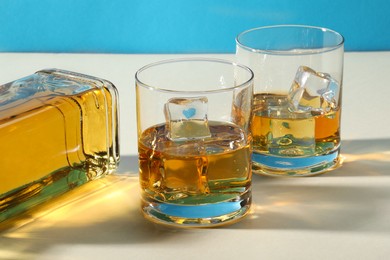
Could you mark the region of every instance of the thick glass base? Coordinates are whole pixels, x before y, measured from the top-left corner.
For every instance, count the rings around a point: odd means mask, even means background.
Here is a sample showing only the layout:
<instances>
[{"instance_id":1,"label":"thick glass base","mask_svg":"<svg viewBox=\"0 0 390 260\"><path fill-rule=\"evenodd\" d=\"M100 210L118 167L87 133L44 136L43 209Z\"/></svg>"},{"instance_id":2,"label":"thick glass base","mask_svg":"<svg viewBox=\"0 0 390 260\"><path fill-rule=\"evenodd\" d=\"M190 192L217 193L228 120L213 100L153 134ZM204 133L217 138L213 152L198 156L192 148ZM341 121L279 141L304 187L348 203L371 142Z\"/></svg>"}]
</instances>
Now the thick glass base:
<instances>
[{"instance_id":1,"label":"thick glass base","mask_svg":"<svg viewBox=\"0 0 390 260\"><path fill-rule=\"evenodd\" d=\"M253 160L252 169L255 174L270 176L311 176L323 173L334 169L340 166L342 161L340 157L340 150L339 148L327 154L307 157L286 157L271 155L261 154L254 151L252 157Z\"/></svg>"},{"instance_id":2,"label":"thick glass base","mask_svg":"<svg viewBox=\"0 0 390 260\"><path fill-rule=\"evenodd\" d=\"M156 223L179 227L211 227L235 223L247 214L249 211L251 203L251 191L247 190L246 192L231 199L218 202L199 204L175 204L159 201L149 197L145 193L142 197L141 208L146 219Z\"/></svg>"}]
</instances>

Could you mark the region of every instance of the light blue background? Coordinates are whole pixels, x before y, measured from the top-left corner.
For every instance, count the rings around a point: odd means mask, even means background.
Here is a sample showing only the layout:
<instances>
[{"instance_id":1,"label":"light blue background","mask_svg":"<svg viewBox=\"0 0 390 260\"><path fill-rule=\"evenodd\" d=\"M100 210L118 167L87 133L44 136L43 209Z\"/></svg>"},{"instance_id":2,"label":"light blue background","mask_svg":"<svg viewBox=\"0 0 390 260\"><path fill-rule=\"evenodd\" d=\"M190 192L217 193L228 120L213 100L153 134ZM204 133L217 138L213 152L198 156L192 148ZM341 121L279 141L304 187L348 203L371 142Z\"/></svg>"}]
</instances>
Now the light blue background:
<instances>
[{"instance_id":1,"label":"light blue background","mask_svg":"<svg viewBox=\"0 0 390 260\"><path fill-rule=\"evenodd\" d=\"M250 28L275 24L306 24L334 29L345 36L345 47L347 51L359 51L390 50L390 0L336 0L265 0L261 1L249 0L200 0L196 1L174 0L0 0L0 52L87 52L110 53L233 53L235 49L235 36L242 31Z\"/></svg>"}]
</instances>

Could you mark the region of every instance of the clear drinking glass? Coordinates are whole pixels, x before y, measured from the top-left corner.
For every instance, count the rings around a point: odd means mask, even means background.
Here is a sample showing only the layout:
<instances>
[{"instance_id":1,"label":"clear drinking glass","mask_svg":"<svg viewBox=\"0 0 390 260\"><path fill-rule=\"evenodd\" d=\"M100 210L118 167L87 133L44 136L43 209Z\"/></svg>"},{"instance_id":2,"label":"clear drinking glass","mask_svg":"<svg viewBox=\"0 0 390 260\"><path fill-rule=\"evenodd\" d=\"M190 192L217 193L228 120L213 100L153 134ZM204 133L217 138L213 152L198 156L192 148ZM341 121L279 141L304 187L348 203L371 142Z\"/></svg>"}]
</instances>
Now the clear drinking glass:
<instances>
[{"instance_id":1,"label":"clear drinking glass","mask_svg":"<svg viewBox=\"0 0 390 260\"><path fill-rule=\"evenodd\" d=\"M332 30L317 27L296 25L279 25L257 28L245 31L238 35L236 39L236 61L251 68L255 75L254 88L253 115L251 125L253 141L253 171L259 174L277 176L304 176L313 175L333 169L340 164L340 131L341 97L343 70L344 41L343 36Z\"/></svg>"},{"instance_id":2,"label":"clear drinking glass","mask_svg":"<svg viewBox=\"0 0 390 260\"><path fill-rule=\"evenodd\" d=\"M142 191L142 200L141 205L144 216L153 222L174 225L193 227L219 225L232 222L242 217L248 212L251 202L251 138L249 129L253 90L253 72L247 67L226 61L210 59L177 59L163 61L145 66L136 73L136 94L139 164L140 184Z\"/></svg>"}]
</instances>

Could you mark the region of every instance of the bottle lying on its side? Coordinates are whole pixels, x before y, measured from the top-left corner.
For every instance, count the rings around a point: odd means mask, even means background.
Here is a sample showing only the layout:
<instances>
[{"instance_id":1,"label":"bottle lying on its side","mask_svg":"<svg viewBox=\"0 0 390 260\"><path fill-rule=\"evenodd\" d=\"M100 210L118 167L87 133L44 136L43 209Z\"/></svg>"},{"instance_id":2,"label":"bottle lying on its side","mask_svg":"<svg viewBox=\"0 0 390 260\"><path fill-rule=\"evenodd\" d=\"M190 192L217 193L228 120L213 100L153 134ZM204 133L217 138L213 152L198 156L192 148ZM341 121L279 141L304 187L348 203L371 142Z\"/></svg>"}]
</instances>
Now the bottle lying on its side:
<instances>
[{"instance_id":1,"label":"bottle lying on its side","mask_svg":"<svg viewBox=\"0 0 390 260\"><path fill-rule=\"evenodd\" d=\"M106 80L67 71L52 69L39 71L27 77L0 86L0 222L12 217L54 197L94 179L101 177L114 171L119 164L118 107L118 95L115 86Z\"/></svg>"}]
</instances>

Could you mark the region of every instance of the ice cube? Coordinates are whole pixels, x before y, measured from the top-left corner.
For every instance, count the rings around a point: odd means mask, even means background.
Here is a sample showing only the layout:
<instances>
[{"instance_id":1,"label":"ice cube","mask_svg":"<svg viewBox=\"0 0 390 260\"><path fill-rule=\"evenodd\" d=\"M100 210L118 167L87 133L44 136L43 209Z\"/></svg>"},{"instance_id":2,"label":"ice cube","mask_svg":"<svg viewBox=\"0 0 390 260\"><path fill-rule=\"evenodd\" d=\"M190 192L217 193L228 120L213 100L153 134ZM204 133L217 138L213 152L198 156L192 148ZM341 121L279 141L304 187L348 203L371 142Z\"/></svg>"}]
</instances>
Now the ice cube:
<instances>
[{"instance_id":1,"label":"ice cube","mask_svg":"<svg viewBox=\"0 0 390 260\"><path fill-rule=\"evenodd\" d=\"M175 199L187 197L187 194L203 194L209 192L205 167L207 167L207 159L205 156L204 145L202 141L195 142L191 142L182 144L174 144L165 151L170 155L166 157L164 161L164 176L163 185L168 193L174 192L176 195L170 199Z\"/></svg>"},{"instance_id":2,"label":"ice cube","mask_svg":"<svg viewBox=\"0 0 390 260\"><path fill-rule=\"evenodd\" d=\"M295 112L311 112L314 114L324 114L337 109L340 92L340 88L339 83L328 74L327 73L317 72L310 68L305 66L300 66L297 71L294 81L289 92L288 97L290 104L290 109Z\"/></svg>"},{"instance_id":3,"label":"ice cube","mask_svg":"<svg viewBox=\"0 0 390 260\"><path fill-rule=\"evenodd\" d=\"M272 106L268 107L269 131L267 135L267 147L270 154L286 156L303 156L314 155L315 149L315 120L310 112L305 112L295 113L290 111L289 107L283 105L279 106Z\"/></svg>"},{"instance_id":4,"label":"ice cube","mask_svg":"<svg viewBox=\"0 0 390 260\"><path fill-rule=\"evenodd\" d=\"M167 121L168 129L167 136L170 140L175 141L182 141L191 140L204 139L211 136L210 131L208 126L207 111L208 101L207 97L190 97L188 98L173 98L169 100L165 105L165 116Z\"/></svg>"}]
</instances>

